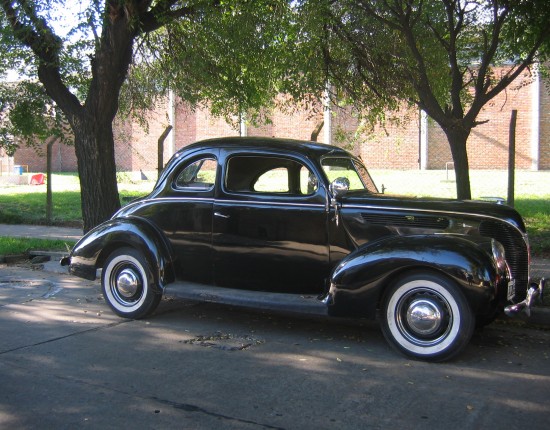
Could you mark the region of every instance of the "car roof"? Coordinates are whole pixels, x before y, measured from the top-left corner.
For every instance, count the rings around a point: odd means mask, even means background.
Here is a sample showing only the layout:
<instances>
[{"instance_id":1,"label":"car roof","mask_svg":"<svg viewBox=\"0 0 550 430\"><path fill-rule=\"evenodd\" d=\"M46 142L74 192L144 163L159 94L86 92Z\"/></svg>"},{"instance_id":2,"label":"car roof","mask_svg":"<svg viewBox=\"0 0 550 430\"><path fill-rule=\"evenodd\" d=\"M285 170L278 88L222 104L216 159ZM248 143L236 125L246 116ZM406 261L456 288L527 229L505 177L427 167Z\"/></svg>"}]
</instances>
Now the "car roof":
<instances>
[{"instance_id":1,"label":"car roof","mask_svg":"<svg viewBox=\"0 0 550 430\"><path fill-rule=\"evenodd\" d=\"M206 148L210 147L215 148L224 148L228 149L245 148L249 149L252 148L260 150L278 150L286 152L297 152L309 156L318 157L330 153L334 155L349 156L350 154L341 148L331 145L308 141L280 138L258 137L224 137L220 138L216 138L199 141L182 148L177 152L183 152L191 149Z\"/></svg>"}]
</instances>

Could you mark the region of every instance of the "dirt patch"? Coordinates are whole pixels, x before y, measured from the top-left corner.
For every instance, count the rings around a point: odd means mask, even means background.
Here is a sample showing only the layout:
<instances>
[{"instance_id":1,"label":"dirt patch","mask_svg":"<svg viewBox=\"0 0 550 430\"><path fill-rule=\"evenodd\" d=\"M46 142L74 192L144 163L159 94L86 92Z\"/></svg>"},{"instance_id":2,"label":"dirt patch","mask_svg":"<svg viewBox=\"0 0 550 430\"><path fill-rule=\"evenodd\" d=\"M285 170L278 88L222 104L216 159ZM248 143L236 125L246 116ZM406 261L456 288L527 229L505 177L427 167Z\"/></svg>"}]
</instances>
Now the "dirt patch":
<instances>
[{"instance_id":1,"label":"dirt patch","mask_svg":"<svg viewBox=\"0 0 550 430\"><path fill-rule=\"evenodd\" d=\"M236 335L219 332L208 335L199 335L193 338L182 341L182 343L230 351L240 351L248 349L254 346L263 344L265 341L249 335Z\"/></svg>"}]
</instances>

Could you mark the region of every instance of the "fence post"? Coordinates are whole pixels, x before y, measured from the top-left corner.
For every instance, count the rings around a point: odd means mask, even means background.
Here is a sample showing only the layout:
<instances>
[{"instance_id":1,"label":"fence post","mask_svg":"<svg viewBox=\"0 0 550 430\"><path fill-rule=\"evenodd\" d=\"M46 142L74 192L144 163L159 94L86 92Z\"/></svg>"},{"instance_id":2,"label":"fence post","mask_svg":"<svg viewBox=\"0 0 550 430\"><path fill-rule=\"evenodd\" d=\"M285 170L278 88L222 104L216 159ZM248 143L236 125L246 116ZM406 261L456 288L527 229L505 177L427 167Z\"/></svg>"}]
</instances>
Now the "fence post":
<instances>
[{"instance_id":1,"label":"fence post","mask_svg":"<svg viewBox=\"0 0 550 430\"><path fill-rule=\"evenodd\" d=\"M157 178L161 176L160 175L163 169L164 165L163 161L164 149L164 142L166 138L172 129L172 125L168 125L159 138L157 142L158 143L157 148L157 166L158 174Z\"/></svg>"},{"instance_id":2,"label":"fence post","mask_svg":"<svg viewBox=\"0 0 550 430\"><path fill-rule=\"evenodd\" d=\"M45 147L47 148L46 155L47 155L46 160L47 161L46 166L47 185L46 186L46 221L47 225L51 225L52 223L53 201L52 194L52 148L55 143L60 139L56 137L52 137Z\"/></svg>"},{"instance_id":3,"label":"fence post","mask_svg":"<svg viewBox=\"0 0 550 430\"><path fill-rule=\"evenodd\" d=\"M514 207L514 196L515 166L515 140L516 130L517 114L517 110L512 110L510 123L509 134L508 174L508 189L507 204L512 207Z\"/></svg>"}]
</instances>

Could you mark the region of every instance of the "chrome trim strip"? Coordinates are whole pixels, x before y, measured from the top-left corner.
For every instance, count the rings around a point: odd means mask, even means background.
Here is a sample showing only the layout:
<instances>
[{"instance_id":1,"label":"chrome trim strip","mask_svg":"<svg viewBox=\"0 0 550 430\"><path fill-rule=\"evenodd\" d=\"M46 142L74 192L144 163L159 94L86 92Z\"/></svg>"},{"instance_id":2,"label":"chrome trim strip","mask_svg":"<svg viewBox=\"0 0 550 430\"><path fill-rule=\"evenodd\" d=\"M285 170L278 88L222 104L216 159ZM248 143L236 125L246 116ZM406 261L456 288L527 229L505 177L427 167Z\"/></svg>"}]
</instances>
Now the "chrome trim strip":
<instances>
[{"instance_id":1,"label":"chrome trim strip","mask_svg":"<svg viewBox=\"0 0 550 430\"><path fill-rule=\"evenodd\" d=\"M179 202L183 201L190 202L195 201L209 203L231 204L240 205L251 205L274 206L287 206L300 207L325 208L325 204L313 203L293 203L287 202L265 201L243 200L233 200L209 198L191 197L166 197L162 198L153 198L131 203L123 208L121 209L126 209L138 205L149 204L153 202Z\"/></svg>"},{"instance_id":2,"label":"chrome trim strip","mask_svg":"<svg viewBox=\"0 0 550 430\"><path fill-rule=\"evenodd\" d=\"M207 198L195 197L161 197L163 198L158 198L144 199L137 202L132 203L131 205L148 204L154 202L174 202L189 201L210 202L214 203L215 199L212 197ZM130 205L128 205L123 208L130 207Z\"/></svg>"},{"instance_id":3,"label":"chrome trim strip","mask_svg":"<svg viewBox=\"0 0 550 430\"><path fill-rule=\"evenodd\" d=\"M321 208L325 208L325 204L311 203L293 203L285 202L263 201L241 200L215 200L216 203L223 204L248 205L276 206L285 206L300 207Z\"/></svg>"}]
</instances>

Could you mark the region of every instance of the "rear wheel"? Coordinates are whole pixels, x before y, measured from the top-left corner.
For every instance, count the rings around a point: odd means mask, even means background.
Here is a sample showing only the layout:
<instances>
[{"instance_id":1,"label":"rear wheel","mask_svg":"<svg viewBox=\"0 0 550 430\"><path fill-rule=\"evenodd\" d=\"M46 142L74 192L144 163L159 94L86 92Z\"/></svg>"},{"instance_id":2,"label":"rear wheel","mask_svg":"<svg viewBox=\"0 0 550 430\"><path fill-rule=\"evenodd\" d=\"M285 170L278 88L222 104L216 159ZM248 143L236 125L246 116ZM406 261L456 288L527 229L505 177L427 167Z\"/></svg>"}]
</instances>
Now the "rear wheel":
<instances>
[{"instance_id":1,"label":"rear wheel","mask_svg":"<svg viewBox=\"0 0 550 430\"><path fill-rule=\"evenodd\" d=\"M132 248L122 248L113 252L108 258L104 266L102 274L102 287L105 299L114 312L120 316L135 319L145 317L154 311L159 304L162 294L159 289L155 288L152 268L142 253Z\"/></svg>"},{"instance_id":2,"label":"rear wheel","mask_svg":"<svg viewBox=\"0 0 550 430\"><path fill-rule=\"evenodd\" d=\"M475 319L468 303L463 294L453 281L441 275L427 272L417 272L405 276L398 280L388 291L383 302L382 330L385 337L394 348L407 356L428 361L442 361L450 358L460 352L468 343L472 335L475 324Z\"/></svg>"}]
</instances>

